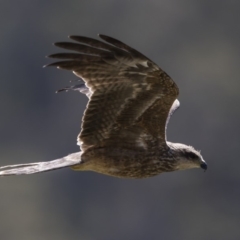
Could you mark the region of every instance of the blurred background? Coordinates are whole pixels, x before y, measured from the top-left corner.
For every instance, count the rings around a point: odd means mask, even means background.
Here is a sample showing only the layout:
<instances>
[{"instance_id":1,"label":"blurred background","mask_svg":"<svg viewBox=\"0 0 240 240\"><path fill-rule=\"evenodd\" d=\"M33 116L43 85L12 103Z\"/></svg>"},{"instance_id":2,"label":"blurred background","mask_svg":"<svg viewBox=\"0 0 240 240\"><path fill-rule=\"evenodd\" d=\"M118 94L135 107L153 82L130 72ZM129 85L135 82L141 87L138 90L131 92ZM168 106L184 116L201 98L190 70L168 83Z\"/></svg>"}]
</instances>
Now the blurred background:
<instances>
[{"instance_id":1,"label":"blurred background","mask_svg":"<svg viewBox=\"0 0 240 240\"><path fill-rule=\"evenodd\" d=\"M239 155L240 113L239 109L240 91L239 66L240 60L240 1L176 0L150 0L146 1L108 0L97 1L87 0L78 1L20 0L1 0L0 7L0 151L0 165L50 160L58 158L79 150L76 144L76 138L80 130L81 118L88 98L78 93L72 92L55 94L56 90L69 85L69 81L77 79L71 72L51 68L43 69L43 65L51 61L43 56L62 51L51 44L57 41L66 41L68 35L81 35L95 38L99 32L117 38L140 51L154 61L170 75L179 86L181 107L172 118L168 130L168 137L170 141L189 144L200 150L209 167L207 172L197 169L164 174L148 179L138 180L118 179L90 172L76 172L66 169L35 175L0 178L0 239L37 240L62 240L66 239L103 240L109 239L120 240L170 239L199 240L217 239L222 240L240 240L240 162Z\"/></svg>"}]
</instances>

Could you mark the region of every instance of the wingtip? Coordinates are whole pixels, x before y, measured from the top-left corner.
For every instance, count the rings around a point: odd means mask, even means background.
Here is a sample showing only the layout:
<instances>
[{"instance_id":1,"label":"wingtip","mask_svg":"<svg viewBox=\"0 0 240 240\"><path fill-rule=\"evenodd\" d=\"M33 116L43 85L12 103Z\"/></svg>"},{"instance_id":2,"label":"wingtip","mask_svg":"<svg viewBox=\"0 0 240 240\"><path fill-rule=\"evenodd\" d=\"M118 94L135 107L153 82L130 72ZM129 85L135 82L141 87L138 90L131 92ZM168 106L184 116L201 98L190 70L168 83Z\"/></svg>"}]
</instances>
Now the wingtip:
<instances>
[{"instance_id":1,"label":"wingtip","mask_svg":"<svg viewBox=\"0 0 240 240\"><path fill-rule=\"evenodd\" d=\"M69 92L64 88L62 89L58 89L60 90L55 91L55 93L65 92Z\"/></svg>"},{"instance_id":2,"label":"wingtip","mask_svg":"<svg viewBox=\"0 0 240 240\"><path fill-rule=\"evenodd\" d=\"M82 36L76 35L69 35L68 38L74 40L74 38L77 38Z\"/></svg>"},{"instance_id":3,"label":"wingtip","mask_svg":"<svg viewBox=\"0 0 240 240\"><path fill-rule=\"evenodd\" d=\"M50 57L54 54L50 55L46 55L45 58L52 58Z\"/></svg>"},{"instance_id":4,"label":"wingtip","mask_svg":"<svg viewBox=\"0 0 240 240\"><path fill-rule=\"evenodd\" d=\"M53 45L57 47L61 47L59 46L61 43L61 42L55 42Z\"/></svg>"},{"instance_id":5,"label":"wingtip","mask_svg":"<svg viewBox=\"0 0 240 240\"><path fill-rule=\"evenodd\" d=\"M50 66L54 66L51 64L46 64L42 66L44 67L43 68L49 67Z\"/></svg>"},{"instance_id":6,"label":"wingtip","mask_svg":"<svg viewBox=\"0 0 240 240\"><path fill-rule=\"evenodd\" d=\"M60 68L57 64L56 62L53 63L44 65L43 68L50 67L55 67Z\"/></svg>"},{"instance_id":7,"label":"wingtip","mask_svg":"<svg viewBox=\"0 0 240 240\"><path fill-rule=\"evenodd\" d=\"M98 34L99 37L104 40L107 38L108 38L108 36L103 34Z\"/></svg>"},{"instance_id":8,"label":"wingtip","mask_svg":"<svg viewBox=\"0 0 240 240\"><path fill-rule=\"evenodd\" d=\"M106 35L103 34L98 34L98 37L102 38Z\"/></svg>"}]
</instances>

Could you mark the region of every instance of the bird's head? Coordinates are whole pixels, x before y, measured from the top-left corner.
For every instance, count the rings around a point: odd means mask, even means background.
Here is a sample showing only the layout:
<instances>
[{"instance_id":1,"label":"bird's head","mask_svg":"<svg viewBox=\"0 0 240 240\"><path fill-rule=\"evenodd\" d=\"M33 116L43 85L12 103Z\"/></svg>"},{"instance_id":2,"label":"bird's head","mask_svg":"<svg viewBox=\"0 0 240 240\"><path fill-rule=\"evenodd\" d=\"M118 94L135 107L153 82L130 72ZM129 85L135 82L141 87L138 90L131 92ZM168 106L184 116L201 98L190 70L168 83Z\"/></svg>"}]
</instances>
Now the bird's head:
<instances>
[{"instance_id":1,"label":"bird's head","mask_svg":"<svg viewBox=\"0 0 240 240\"><path fill-rule=\"evenodd\" d=\"M207 169L207 165L200 153L200 152L194 149L193 147L178 143L168 143L169 146L173 154L176 161L176 170L181 170L193 168L201 168L206 171Z\"/></svg>"}]
</instances>

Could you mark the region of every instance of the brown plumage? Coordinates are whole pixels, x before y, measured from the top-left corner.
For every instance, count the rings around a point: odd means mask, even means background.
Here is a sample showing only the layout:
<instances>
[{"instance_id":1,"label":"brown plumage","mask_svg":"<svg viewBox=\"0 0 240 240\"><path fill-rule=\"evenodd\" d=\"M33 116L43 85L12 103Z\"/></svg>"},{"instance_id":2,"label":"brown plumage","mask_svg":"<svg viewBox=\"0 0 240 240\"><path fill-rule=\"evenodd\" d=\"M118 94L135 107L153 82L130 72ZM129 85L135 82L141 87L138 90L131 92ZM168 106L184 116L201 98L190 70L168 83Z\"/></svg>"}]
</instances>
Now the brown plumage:
<instances>
[{"instance_id":1,"label":"brown plumage","mask_svg":"<svg viewBox=\"0 0 240 240\"><path fill-rule=\"evenodd\" d=\"M134 49L115 39L104 35L99 35L105 42L81 36L71 36L69 37L79 43L67 42L54 43L58 47L74 51L79 53L61 53L50 55L49 57L63 60L46 65L63 69L70 70L80 78L80 83L74 86L64 88L58 91L76 90L87 95L89 99L82 121L81 131L78 137L78 145L82 148L80 152L71 154L63 158L47 162L13 165L0 168L0 176L9 175L28 174L52 170L69 166L75 170L90 170L109 175L119 177L141 178L153 176L163 172L200 167L206 170L207 166L200 153L191 147L182 144L166 142L166 128L170 117L179 106L177 98L179 91L177 86L169 76L152 61Z\"/></svg>"}]
</instances>

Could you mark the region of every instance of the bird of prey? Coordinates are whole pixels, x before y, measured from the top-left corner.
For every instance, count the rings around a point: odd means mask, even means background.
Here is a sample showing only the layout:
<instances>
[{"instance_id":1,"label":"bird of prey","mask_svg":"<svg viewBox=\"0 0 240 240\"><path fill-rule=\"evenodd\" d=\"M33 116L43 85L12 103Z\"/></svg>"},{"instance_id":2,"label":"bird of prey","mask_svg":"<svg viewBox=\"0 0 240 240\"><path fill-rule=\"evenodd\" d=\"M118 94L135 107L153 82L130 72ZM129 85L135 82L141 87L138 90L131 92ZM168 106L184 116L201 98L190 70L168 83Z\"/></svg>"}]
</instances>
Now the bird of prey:
<instances>
[{"instance_id":1,"label":"bird of prey","mask_svg":"<svg viewBox=\"0 0 240 240\"><path fill-rule=\"evenodd\" d=\"M167 141L166 134L167 125L171 116L179 106L178 95L180 90L170 76L166 73L152 61L136 50L116 39L103 35L98 35L103 41L81 36L69 36L74 42L57 42L55 46L75 52L56 53L48 57L62 60L52 63L46 66L54 66L60 69L71 70L79 79L79 83L74 86L64 88L59 91L75 90L85 94L89 99L82 121L81 130L77 140L80 147L80 151L52 161L22 164L5 166L0 168L0 176L30 174L64 168L69 166L74 170L84 171L88 170L112 176L126 178L146 178L165 172L195 168L207 169L207 165L200 153L191 146Z\"/></svg>"}]
</instances>

